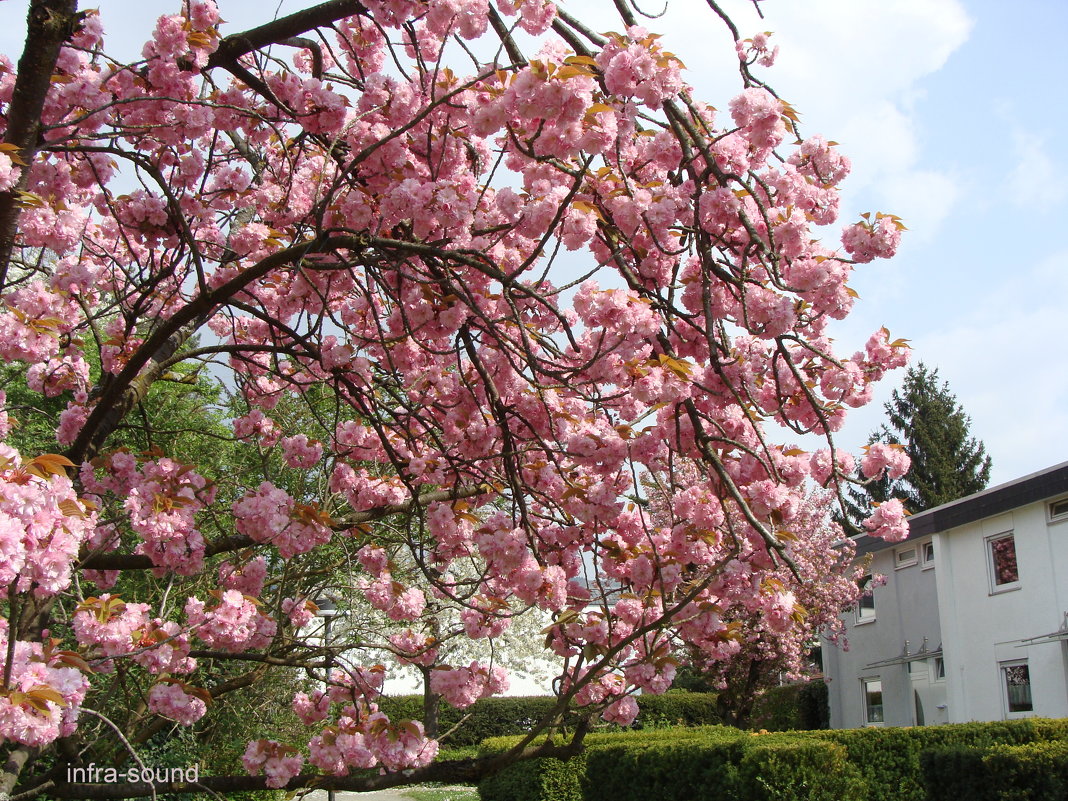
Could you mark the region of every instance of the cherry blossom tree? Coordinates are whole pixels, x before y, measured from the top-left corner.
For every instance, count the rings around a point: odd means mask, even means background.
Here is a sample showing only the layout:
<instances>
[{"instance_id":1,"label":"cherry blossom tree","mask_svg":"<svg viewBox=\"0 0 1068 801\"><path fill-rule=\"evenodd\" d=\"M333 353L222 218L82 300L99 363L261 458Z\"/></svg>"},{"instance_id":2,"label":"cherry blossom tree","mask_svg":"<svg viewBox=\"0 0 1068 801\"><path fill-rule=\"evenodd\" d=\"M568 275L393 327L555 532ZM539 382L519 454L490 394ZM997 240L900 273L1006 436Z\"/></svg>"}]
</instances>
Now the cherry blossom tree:
<instances>
[{"instance_id":1,"label":"cherry blossom tree","mask_svg":"<svg viewBox=\"0 0 1068 801\"><path fill-rule=\"evenodd\" d=\"M585 725L559 746L544 738L569 707L622 724L637 714L633 694L668 689L678 639L714 662L738 650L727 610L736 603L787 620L806 613L771 577L802 570L791 538L811 481L835 489L854 465L833 443L848 409L868 402L872 383L907 360L907 346L880 328L854 355L836 354L827 324L850 313L853 265L893 254L903 227L895 216L873 213L829 236L848 162L829 139L802 134L795 110L752 72L775 59L766 35L745 39L712 0L706 23L738 52L739 93L720 111L692 96L683 66L627 0L616 0L617 33L598 34L549 0L331 0L245 31L227 31L213 0L187 0L160 18L135 62L109 58L102 16L69 0L32 0L22 58L0 61L0 358L23 365L30 390L66 401L55 427L56 453L31 454L0 444L0 570L9 585L1 628L0 735L9 751L0 790L83 798L144 796L169 784L65 784L65 767L101 754L130 759L151 734L211 716L213 703L275 671L299 671L326 689L292 698L307 731L296 742L265 735L245 745L244 774L200 777L214 792L309 786L362 790L433 779L473 779L521 757L580 749ZM438 600L464 610L464 635L477 638L506 626L514 609L550 616L545 648L559 661L556 708L506 755L435 763L437 744L416 722L389 719L376 705L385 670L348 646L301 639L318 592L338 582L338 563L347 568L341 588L413 632ZM181 369L214 375L246 405L231 421L233 437L263 454L260 474L235 477L208 458L194 464L160 449L139 454L115 447L159 382ZM499 664L438 665L431 686L457 706L504 688ZM658 475L674 525L658 525L645 510L641 476ZM866 523L876 536L903 537L901 506L888 501ZM118 723L100 710L118 683L142 697ZM130 574L151 574L160 593L124 597ZM805 454L789 442L811 432L827 446ZM298 490L278 478L276 463L306 478ZM0 436L17 421L4 412Z\"/></svg>"},{"instance_id":2,"label":"cherry blossom tree","mask_svg":"<svg viewBox=\"0 0 1068 801\"><path fill-rule=\"evenodd\" d=\"M757 697L767 688L812 674L808 655L821 636L836 642L845 629L838 613L858 601L864 568L854 562L855 546L833 519L836 496L827 490L814 490L805 497L779 533L790 559L772 565L765 550L741 548L736 555L737 563L726 566L726 581L760 581L761 593L743 592L726 582L718 592L717 605L731 635L725 645L731 650L728 656L718 652L710 657L707 649L695 648L682 638L677 654L718 693L717 706L723 721L732 725L747 726ZM647 480L654 522L663 527L686 525L686 520L673 519L665 503L667 485Z\"/></svg>"}]
</instances>

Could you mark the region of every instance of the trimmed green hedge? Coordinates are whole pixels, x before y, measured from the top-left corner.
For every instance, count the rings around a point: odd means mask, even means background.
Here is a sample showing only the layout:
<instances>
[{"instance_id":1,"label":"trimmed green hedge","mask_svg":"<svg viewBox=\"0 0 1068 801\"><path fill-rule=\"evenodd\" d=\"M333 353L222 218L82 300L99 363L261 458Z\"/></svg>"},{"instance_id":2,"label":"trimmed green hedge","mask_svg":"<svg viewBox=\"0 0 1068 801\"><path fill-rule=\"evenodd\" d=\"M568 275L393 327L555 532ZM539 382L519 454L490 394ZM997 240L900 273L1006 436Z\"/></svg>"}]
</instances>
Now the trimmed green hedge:
<instances>
[{"instance_id":1,"label":"trimmed green hedge","mask_svg":"<svg viewBox=\"0 0 1068 801\"><path fill-rule=\"evenodd\" d=\"M494 697L480 700L467 709L459 710L449 706L443 702L439 703L439 732L446 733L462 720L463 724L444 742L447 747L459 747L478 744L488 738L522 734L529 730L530 725L547 714L555 702L552 696L530 696L526 697ZM716 698L714 694L696 693L671 693L659 696L649 695L636 697L640 712L635 725L640 728L671 726L689 726L712 725L720 722L716 709ZM384 697L380 700L381 709L393 719L423 719L423 696L410 696Z\"/></svg>"},{"instance_id":2,"label":"trimmed green hedge","mask_svg":"<svg viewBox=\"0 0 1068 801\"><path fill-rule=\"evenodd\" d=\"M839 743L847 749L849 761L859 768L870 789L870 801L925 801L926 795L920 757L923 752L932 749L955 748L981 749L1003 744L1008 745L1068 739L1068 720L1029 719L905 728L878 727L805 733L799 736L823 738Z\"/></svg>"},{"instance_id":3,"label":"trimmed green hedge","mask_svg":"<svg viewBox=\"0 0 1068 801\"><path fill-rule=\"evenodd\" d=\"M645 801L650 798L683 801L709 796L719 801L909 801L1049 801L1068 798L1068 720L1027 719L913 728L877 728L754 735L727 726L590 735L583 754L565 762L553 759L533 760L515 765L484 781L479 788L484 801ZM516 742L512 737L484 742L483 752L500 752ZM980 795L993 787L1000 788L997 795ZM1043 785L1043 776L1054 776Z\"/></svg>"},{"instance_id":4,"label":"trimmed green hedge","mask_svg":"<svg viewBox=\"0 0 1068 801\"><path fill-rule=\"evenodd\" d=\"M858 771L847 763L846 748L834 743L779 734L759 736L724 727L589 736L584 753L567 761L546 758L519 763L484 781L478 786L483 801L644 801L654 799L666 801L691 801L710 796L720 801L866 801L866 787ZM498 752L516 743L513 737L484 742L483 749L489 753Z\"/></svg>"},{"instance_id":5,"label":"trimmed green hedge","mask_svg":"<svg viewBox=\"0 0 1068 801\"><path fill-rule=\"evenodd\" d=\"M921 756L921 764L928 801L955 801L966 798L970 801L1064 801L1068 796L1068 740L1059 740L1018 745L1000 745L985 749L945 748L926 751Z\"/></svg>"}]
</instances>

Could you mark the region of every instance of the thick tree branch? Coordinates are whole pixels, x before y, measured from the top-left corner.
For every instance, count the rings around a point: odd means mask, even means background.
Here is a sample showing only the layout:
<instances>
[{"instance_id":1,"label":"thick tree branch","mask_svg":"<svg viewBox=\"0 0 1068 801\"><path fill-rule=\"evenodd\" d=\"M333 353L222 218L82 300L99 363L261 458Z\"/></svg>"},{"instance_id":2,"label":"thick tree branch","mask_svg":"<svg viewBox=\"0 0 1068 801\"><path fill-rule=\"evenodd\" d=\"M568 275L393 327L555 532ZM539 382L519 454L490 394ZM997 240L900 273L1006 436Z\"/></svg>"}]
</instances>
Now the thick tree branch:
<instances>
[{"instance_id":1,"label":"thick tree branch","mask_svg":"<svg viewBox=\"0 0 1068 801\"><path fill-rule=\"evenodd\" d=\"M364 5L356 0L332 0L286 16L244 32L231 35L222 39L217 50L210 56L206 69L229 66L237 62L239 58L258 49L296 37L314 29L365 11Z\"/></svg>"},{"instance_id":2,"label":"thick tree branch","mask_svg":"<svg viewBox=\"0 0 1068 801\"><path fill-rule=\"evenodd\" d=\"M19 61L13 96L7 112L7 130L3 142L18 147L18 157L25 165L15 186L0 194L0 289L6 284L7 272L14 249L18 221L21 211L18 195L27 185L29 171L38 150L42 123L41 116L61 47L74 32L78 21L77 0L32 0L28 15L26 40L23 53Z\"/></svg>"}]
</instances>

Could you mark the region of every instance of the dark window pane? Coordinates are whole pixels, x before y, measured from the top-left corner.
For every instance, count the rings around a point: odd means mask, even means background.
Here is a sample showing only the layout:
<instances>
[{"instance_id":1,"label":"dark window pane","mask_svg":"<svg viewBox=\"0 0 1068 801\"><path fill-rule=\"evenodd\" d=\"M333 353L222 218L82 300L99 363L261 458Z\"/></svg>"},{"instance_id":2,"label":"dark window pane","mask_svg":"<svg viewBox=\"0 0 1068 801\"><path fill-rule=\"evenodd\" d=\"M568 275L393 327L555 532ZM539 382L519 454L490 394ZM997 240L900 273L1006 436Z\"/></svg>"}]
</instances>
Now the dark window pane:
<instances>
[{"instance_id":1,"label":"dark window pane","mask_svg":"<svg viewBox=\"0 0 1068 801\"><path fill-rule=\"evenodd\" d=\"M873 591L874 583L871 575L865 577L858 582L860 587L861 593L857 606L857 619L860 621L871 619L875 617L875 601Z\"/></svg>"},{"instance_id":2,"label":"dark window pane","mask_svg":"<svg viewBox=\"0 0 1068 801\"><path fill-rule=\"evenodd\" d=\"M1033 707L1029 674L1029 669L1027 665L1015 665L1003 667L1006 683L1009 712L1019 712L1032 711Z\"/></svg>"},{"instance_id":3,"label":"dark window pane","mask_svg":"<svg viewBox=\"0 0 1068 801\"><path fill-rule=\"evenodd\" d=\"M884 721L883 712L883 701L882 696L881 681L868 681L864 683L866 710L866 721L869 723L880 723Z\"/></svg>"}]
</instances>

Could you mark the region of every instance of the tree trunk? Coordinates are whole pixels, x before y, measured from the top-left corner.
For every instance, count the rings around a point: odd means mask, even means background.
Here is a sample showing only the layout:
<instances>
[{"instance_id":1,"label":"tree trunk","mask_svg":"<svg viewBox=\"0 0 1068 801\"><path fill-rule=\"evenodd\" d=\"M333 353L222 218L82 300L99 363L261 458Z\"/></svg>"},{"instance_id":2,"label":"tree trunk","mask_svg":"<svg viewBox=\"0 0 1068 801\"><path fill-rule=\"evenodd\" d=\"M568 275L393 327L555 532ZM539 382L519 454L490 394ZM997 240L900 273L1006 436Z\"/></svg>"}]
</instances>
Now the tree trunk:
<instances>
[{"instance_id":1,"label":"tree trunk","mask_svg":"<svg viewBox=\"0 0 1068 801\"><path fill-rule=\"evenodd\" d=\"M425 733L427 737L436 739L439 734L439 695L432 692L430 683L431 667L419 666L423 677L423 724Z\"/></svg>"}]
</instances>

